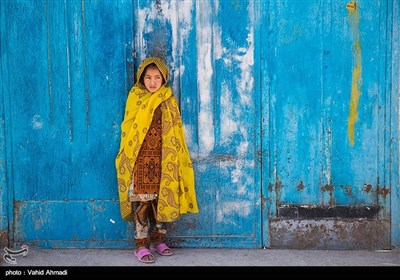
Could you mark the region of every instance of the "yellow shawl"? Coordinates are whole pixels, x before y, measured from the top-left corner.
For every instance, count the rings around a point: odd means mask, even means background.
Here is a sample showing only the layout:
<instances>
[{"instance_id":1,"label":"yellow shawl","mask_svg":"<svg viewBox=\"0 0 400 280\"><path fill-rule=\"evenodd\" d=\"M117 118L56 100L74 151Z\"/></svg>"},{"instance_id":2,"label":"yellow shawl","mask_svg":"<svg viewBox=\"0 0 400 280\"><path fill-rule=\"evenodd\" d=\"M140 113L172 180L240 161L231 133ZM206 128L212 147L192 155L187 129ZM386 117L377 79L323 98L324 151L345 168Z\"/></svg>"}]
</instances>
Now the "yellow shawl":
<instances>
[{"instance_id":1,"label":"yellow shawl","mask_svg":"<svg viewBox=\"0 0 400 280\"><path fill-rule=\"evenodd\" d=\"M155 108L161 106L162 113L162 171L157 210L157 220L161 222L171 222L179 219L181 214L199 212L196 199L193 167L185 140L182 121L177 101L166 81L157 92L149 93L140 82L140 77L148 64L155 63L164 77L165 82L168 78L168 71L166 65L161 59L152 57L144 60L139 67L137 75L137 82L130 90L126 104L124 119L121 125L121 140L119 152L115 160L118 182L118 187L121 215L124 220L133 220L133 214L132 204L128 199L129 187L132 181L133 168L142 143L152 120Z\"/></svg>"}]
</instances>

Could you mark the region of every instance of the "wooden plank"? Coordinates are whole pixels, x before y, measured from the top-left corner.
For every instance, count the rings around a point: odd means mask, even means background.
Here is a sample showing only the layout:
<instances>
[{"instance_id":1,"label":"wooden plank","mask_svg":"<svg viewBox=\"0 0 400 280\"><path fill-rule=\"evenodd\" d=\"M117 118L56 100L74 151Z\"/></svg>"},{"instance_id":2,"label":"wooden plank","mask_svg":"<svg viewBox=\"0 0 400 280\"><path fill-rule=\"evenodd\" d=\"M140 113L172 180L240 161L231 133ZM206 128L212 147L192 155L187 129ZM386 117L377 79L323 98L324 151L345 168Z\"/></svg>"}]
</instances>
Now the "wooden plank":
<instances>
[{"instance_id":1,"label":"wooden plank","mask_svg":"<svg viewBox=\"0 0 400 280\"><path fill-rule=\"evenodd\" d=\"M72 201L66 202L62 200L56 201L29 201L19 202L15 204L15 208L16 218L15 222L16 226L15 233L18 238L16 242L22 242L30 247L55 248L66 248L70 247L79 248L129 248L133 246L133 241L132 228L128 235L126 222L119 219L119 203L115 201Z\"/></svg>"},{"instance_id":2,"label":"wooden plank","mask_svg":"<svg viewBox=\"0 0 400 280\"><path fill-rule=\"evenodd\" d=\"M382 35L379 31L379 17L373 16L374 13L380 12L380 1L372 5L363 2L357 3L357 8L353 10L346 9L346 1L332 1L332 9L331 38L329 50L332 62L330 67L331 71L330 83L326 90L327 96L331 96L330 105L331 132L332 136L331 175L331 187L325 190L331 193L329 203L344 205L366 205L376 203L377 196L376 192L378 180L378 166L383 164L382 159L378 153L382 148L379 135L383 134L383 117L380 103L385 99L379 84L383 82L379 76L380 68L385 63L383 58L380 54L380 43Z\"/></svg>"},{"instance_id":3,"label":"wooden plank","mask_svg":"<svg viewBox=\"0 0 400 280\"><path fill-rule=\"evenodd\" d=\"M11 119L12 142L14 185L18 190L15 194L14 200L33 199L49 199L52 195L59 196L58 188L54 186L54 182L62 179L62 169L66 165L61 161L57 161L57 155L54 151L55 146L59 150L64 147L57 145L57 141L53 141L50 129L50 97L48 93L49 86L46 20L46 6L44 1L30 1L16 2L9 2L9 12L7 16L9 31L9 49L8 47L10 79L10 93L8 97L10 101ZM49 176L42 176L43 172Z\"/></svg>"},{"instance_id":4,"label":"wooden plank","mask_svg":"<svg viewBox=\"0 0 400 280\"><path fill-rule=\"evenodd\" d=\"M126 76L127 69L131 66L126 51L132 39L132 2L125 2L97 1L77 5L77 2L71 2L69 24L71 29L78 25L77 29L70 38L72 60L70 65L71 69L80 69L71 78L73 85L73 126L75 133L72 144L71 161L73 171L71 178L72 183L77 186L73 191L76 198L85 199L118 199L114 159L119 148L120 134L120 125L124 113L127 89L132 83Z\"/></svg>"},{"instance_id":5,"label":"wooden plank","mask_svg":"<svg viewBox=\"0 0 400 280\"><path fill-rule=\"evenodd\" d=\"M0 2L0 53L1 57L0 64L0 83L1 87L0 102L0 202L0 246L3 248L8 246L9 231L8 231L10 220L12 220L12 208L8 206L12 204L12 198L10 190L13 183L9 179L10 173L7 174L7 170L11 164L10 156L9 158L6 153L10 151L6 141L8 136L9 130L5 130L8 123L10 110L8 110L9 106L7 97L9 93L8 62L7 50L8 46L7 31L8 29L6 17L8 8L5 2Z\"/></svg>"},{"instance_id":6,"label":"wooden plank","mask_svg":"<svg viewBox=\"0 0 400 280\"><path fill-rule=\"evenodd\" d=\"M390 207L391 225L391 245L395 248L400 248L400 184L398 184L399 180L399 130L398 126L399 120L399 102L398 104L400 93L400 3L397 1L393 1L392 4L388 3L388 22L388 26L392 26L392 45L389 52L391 59L387 61L391 64L391 71L392 75L390 79L391 81L391 98L390 116L391 120L390 124L391 130L391 135L390 140L392 144L390 153L391 163L390 171L391 201Z\"/></svg>"},{"instance_id":7,"label":"wooden plank","mask_svg":"<svg viewBox=\"0 0 400 280\"><path fill-rule=\"evenodd\" d=\"M270 48L272 77L270 91L271 96L270 113L271 131L271 156L275 161L271 176L277 201L284 203L303 203L308 204L319 203L319 186L321 178L322 148L321 138L322 134L322 69L322 56L323 52L322 37L323 28L321 20L322 16L322 3L317 1L280 1L270 3L270 12L272 29Z\"/></svg>"},{"instance_id":8,"label":"wooden plank","mask_svg":"<svg viewBox=\"0 0 400 280\"><path fill-rule=\"evenodd\" d=\"M92 218L75 209L73 205L78 201L83 205L102 205L102 200L113 200L113 206L117 205L118 197L115 172L114 161L118 149L120 132L119 125L122 119L123 112L129 81L126 74L130 66L126 51L132 39L132 2L91 2L85 7L84 2L52 1L26 1L20 2L12 1L7 3L7 23L10 27L8 55L10 62L10 93L7 97L10 101L11 120L9 129L13 132L12 147L15 194L14 201L15 205L24 204L15 212L16 220L15 242L23 241L27 235L48 242L64 238L49 229L37 232L29 226L30 220L25 218L31 211L35 211L36 201L44 201L49 204L57 201L57 208L44 210L43 222L46 227L57 227L57 222L50 212L54 211L67 213L72 210L70 217L65 214L62 221L65 228L72 228L77 219L83 224L92 222ZM100 223L105 221L98 220L98 224L83 231L81 237L92 240L97 227L97 236L104 237ZM119 216L119 207L112 207L113 215ZM25 75L20 75L23 68Z\"/></svg>"},{"instance_id":9,"label":"wooden plank","mask_svg":"<svg viewBox=\"0 0 400 280\"><path fill-rule=\"evenodd\" d=\"M380 70L384 62L380 57L385 57L381 52L379 35L385 33L376 28L379 18L373 17L372 13L381 6L358 5L357 12L347 10L345 1L323 2L307 2L284 1L271 5L272 23L277 29L272 36L274 52L273 79L272 89L271 121L274 125L272 144L277 162L274 172L277 198L281 203L326 204L372 204L377 197L370 191L377 188L377 169L379 138L375 136L382 134L383 120L376 102L386 99L378 85L383 85L379 77ZM357 109L349 117L352 82L352 76L357 70L352 67L358 59L377 62L362 64L362 89L357 87L361 80L357 80L352 84L357 96ZM350 144L349 127L355 131L356 139L354 147ZM354 53L353 46L359 43L366 46L361 53ZM360 22L356 22L352 17L359 16L358 11L362 12ZM359 121L348 123L357 113ZM378 34L373 37L367 34ZM361 69L361 60L358 67Z\"/></svg>"}]
</instances>

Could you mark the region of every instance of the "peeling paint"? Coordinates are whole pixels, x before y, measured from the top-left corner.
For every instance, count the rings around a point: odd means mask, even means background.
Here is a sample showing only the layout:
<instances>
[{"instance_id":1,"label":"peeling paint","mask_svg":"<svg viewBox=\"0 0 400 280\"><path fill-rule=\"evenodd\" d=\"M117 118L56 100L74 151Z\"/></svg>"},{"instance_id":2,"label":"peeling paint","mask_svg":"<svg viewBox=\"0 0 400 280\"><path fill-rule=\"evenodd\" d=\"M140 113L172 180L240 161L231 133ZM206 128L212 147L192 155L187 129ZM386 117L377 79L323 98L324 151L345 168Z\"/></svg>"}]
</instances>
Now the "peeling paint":
<instances>
[{"instance_id":1,"label":"peeling paint","mask_svg":"<svg viewBox=\"0 0 400 280\"><path fill-rule=\"evenodd\" d=\"M216 221L219 223L234 223L235 220L231 218L227 219L226 220L226 216L235 215L237 215L241 217L247 217L251 212L252 214L252 204L248 201L239 201L235 202L231 201L229 201L221 203L220 207L218 207Z\"/></svg>"},{"instance_id":2,"label":"peeling paint","mask_svg":"<svg viewBox=\"0 0 400 280\"><path fill-rule=\"evenodd\" d=\"M164 34L160 46L171 68L174 93L184 85L189 95L182 97L191 109L187 116L194 121L185 129L198 150L194 160L200 192L199 200L204 202L201 213L206 219L183 220L171 232L178 246L194 245L200 247L239 244L239 246L279 245L291 247L299 246L325 248L347 243L356 249L358 244L390 244L390 223L370 225L364 219L350 221L350 225L330 219L323 221L274 220L280 200L286 203L311 203L298 206L292 213L283 205L285 213L308 216L329 214L334 220L340 213L366 213L373 210L376 203L384 209L371 223L377 223L388 216L390 204L390 186L377 187L366 182L374 182L376 171L385 178L394 170L390 162L383 166L381 161L387 158L381 151L390 151L389 136L374 133L374 129L385 130L386 118L370 119L375 124L368 126L364 120L358 129L357 113L369 104L358 104L361 90L361 52L359 32L367 32L367 4L363 8L360 28L355 4L349 11L351 27L342 30L353 34L338 34L346 23L347 10L335 11L336 2L310 4L311 9L296 11L307 4L294 1L265 4L255 1L158 1L130 2L122 11L135 10L121 22L117 30L124 30L117 38L127 48L134 33L136 41L132 46L135 51L134 60L146 55ZM131 223L127 227L114 218L118 204L115 200L101 200L98 207L96 197L110 194L108 189L91 188L99 177L107 179L98 167L76 159L82 153L95 154L95 146L103 146L103 138L90 139L83 146L79 137L54 157L49 149L41 149L33 139L20 140L18 130L9 148L20 161L0 161L0 165L20 163L14 170L16 182L15 199L24 198L23 204L15 206L13 239L40 240L61 246L69 246L73 240L80 246L88 246L128 243L133 235ZM48 114L44 106L24 117L29 126L40 140L49 134L55 141L54 147L63 146L65 137L72 136L72 120L79 133L81 129L81 110L74 111L71 93L80 91L83 85L88 93L89 83L67 73L67 79L49 85L50 97L54 89L68 87L68 94L60 107L56 106L54 126L46 127ZM377 112L391 112L392 106L379 86L388 59L373 59L367 51L376 42L367 41L363 50L364 62L379 64L379 80L364 67L365 95L372 105L378 100ZM68 52L68 61L61 60L60 68L70 69L80 46L84 46L84 60L87 50L94 48L84 37L83 42L70 50L70 41L48 42L42 46L54 60ZM304 80L292 93L283 85L297 82L283 75L288 62L291 70L296 70L297 60L285 60L287 54L296 57L296 50L305 55L304 65L293 75ZM30 159L37 159L40 154L40 160L36 166L41 170L48 170L47 157L61 164L42 178L32 170L31 176L19 176L18 166L31 166ZM70 21L78 17L75 3L61 18L76 37L71 44L81 40L78 20ZM88 16L88 27L82 17L82 25L87 30L104 7L114 13L110 6L96 4L85 9L82 1L82 16ZM115 76L113 70L98 68L99 64L87 65L86 61L73 64L85 66L84 72L108 70L101 75L109 87ZM343 81L335 79L349 60L354 59L353 69L347 67L353 74L350 99L350 77L339 77L347 79L348 89L344 89ZM380 15L384 23L370 20L378 34L370 33L377 42L386 36L386 14ZM91 41L117 44L108 39L108 23L105 29L90 33ZM126 52L120 51L114 57L124 76L126 58L131 61L129 46ZM367 211L358 209L342 212L343 208L331 206L336 198L338 206L368 203ZM353 143L356 135L364 135L357 150L349 151L341 141ZM96 133L99 127L104 128L103 118L92 123L89 137L109 135ZM118 107L123 103L125 94L118 94L103 101ZM279 50L279 33L285 33L291 42ZM55 172L61 175L62 188L59 192L52 178ZM21 108L13 100L5 108L17 114ZM73 197L87 187L87 198L76 202ZM232 7L237 10L241 21L225 12ZM6 7L14 17L25 18L12 9L11 1ZM119 129L118 120L110 120L112 133ZM56 26L48 19L47 31L53 35ZM341 54L347 44L353 44L353 52ZM322 50L324 56L312 61L309 51L320 55ZM122 78L120 87L110 89L119 93L124 87ZM49 77L54 77L54 68L49 67ZM39 47L38 58L46 57ZM307 93L316 88L317 97ZM68 229L72 224L75 230L73 236ZM265 150L266 156L258 155L260 149ZM190 230L188 236L179 225ZM324 205L330 193L330 205ZM386 54L379 44L379 54ZM53 227L60 219L66 222ZM150 33L158 34L153 41ZM10 59L10 69L16 68ZM310 151L310 157L300 157ZM284 115L278 108L282 103ZM137 11L137 6L148 6ZM114 141L120 135L114 132ZM307 18L304 25L297 24ZM269 192L264 192L267 183ZM60 198L60 203L51 201ZM45 186L52 192L46 193ZM292 145L300 141L302 145ZM239 235L241 242L236 244Z\"/></svg>"},{"instance_id":3,"label":"peeling paint","mask_svg":"<svg viewBox=\"0 0 400 280\"><path fill-rule=\"evenodd\" d=\"M349 108L348 125L348 135L351 146L353 146L355 141L354 137L355 131L355 124L358 119L358 114L359 98L361 94L361 86L362 78L361 80L362 68L362 60L360 40L359 20L359 16L358 9L349 9L348 13L350 22L350 26L353 34L354 39L353 48L353 67L351 88L351 92Z\"/></svg>"},{"instance_id":4,"label":"peeling paint","mask_svg":"<svg viewBox=\"0 0 400 280\"><path fill-rule=\"evenodd\" d=\"M165 19L171 24L172 40L172 49L180 51L172 53L173 57L172 69L177 69L180 71L173 71L174 81L179 81L180 77L184 74L185 67L179 63L181 63L180 58L187 44L190 32L193 27L191 24L193 12L192 11L194 8L193 1L189 0L183 1L163 1L163 3L159 5ZM173 89L176 94L179 90L179 83L173 83Z\"/></svg>"},{"instance_id":5,"label":"peeling paint","mask_svg":"<svg viewBox=\"0 0 400 280\"><path fill-rule=\"evenodd\" d=\"M334 205L335 203L334 192L334 188L332 184L327 184L322 187L321 186L321 191L325 192L329 191L330 200L329 201L329 205Z\"/></svg>"},{"instance_id":6,"label":"peeling paint","mask_svg":"<svg viewBox=\"0 0 400 280\"><path fill-rule=\"evenodd\" d=\"M391 193L390 188L386 188L386 186L382 186L384 187L378 187L377 189L377 193L383 197L385 197L389 195Z\"/></svg>"},{"instance_id":7,"label":"peeling paint","mask_svg":"<svg viewBox=\"0 0 400 280\"><path fill-rule=\"evenodd\" d=\"M298 192L299 191L304 189L303 181L301 179L300 182L298 186L297 187Z\"/></svg>"},{"instance_id":8,"label":"peeling paint","mask_svg":"<svg viewBox=\"0 0 400 280\"><path fill-rule=\"evenodd\" d=\"M329 185L328 184L324 185L322 188L321 186L321 191L325 191L323 192L329 191L333 191L334 187L333 189L333 185Z\"/></svg>"},{"instance_id":9,"label":"peeling paint","mask_svg":"<svg viewBox=\"0 0 400 280\"><path fill-rule=\"evenodd\" d=\"M344 190L346 194L350 194L352 191L352 187L350 186L346 186L345 185Z\"/></svg>"},{"instance_id":10,"label":"peeling paint","mask_svg":"<svg viewBox=\"0 0 400 280\"><path fill-rule=\"evenodd\" d=\"M367 193L372 192L373 192L373 188L371 184L366 184L368 183L364 184L364 188L361 190Z\"/></svg>"},{"instance_id":11,"label":"peeling paint","mask_svg":"<svg viewBox=\"0 0 400 280\"><path fill-rule=\"evenodd\" d=\"M283 185L279 178L277 178L277 180L274 185L275 188L274 189L277 202L278 201L279 195L280 190L283 188Z\"/></svg>"},{"instance_id":12,"label":"peeling paint","mask_svg":"<svg viewBox=\"0 0 400 280\"><path fill-rule=\"evenodd\" d=\"M332 145L332 133L331 128L328 128L327 131L327 136L325 139L325 148L324 152L325 156L324 155L325 164L325 168L322 169L322 171L325 176L326 182L331 182L331 178L332 162L332 153L331 149Z\"/></svg>"},{"instance_id":13,"label":"peeling paint","mask_svg":"<svg viewBox=\"0 0 400 280\"><path fill-rule=\"evenodd\" d=\"M271 236L271 248L302 249L310 248L319 249L354 249L358 250L363 249L375 249L390 248L390 220L364 219L337 220L331 219L304 219L300 220L288 219L273 219L270 224Z\"/></svg>"},{"instance_id":14,"label":"peeling paint","mask_svg":"<svg viewBox=\"0 0 400 280\"><path fill-rule=\"evenodd\" d=\"M232 140L232 138L237 131L240 126L238 122L235 117L234 118L236 109L232 101L232 97L228 85L223 80L221 90L221 106L224 110L221 110L221 143L223 144L227 143Z\"/></svg>"},{"instance_id":15,"label":"peeling paint","mask_svg":"<svg viewBox=\"0 0 400 280\"><path fill-rule=\"evenodd\" d=\"M203 155L209 155L214 146L214 128L212 99L211 92L213 92L212 87L213 65L212 53L213 45L213 30L210 24L212 20L212 14L210 4L205 1L196 1L196 9L199 13L196 13L196 20L197 24L196 29L197 38L196 42L198 51L198 56L202 58L198 62L197 66L198 84L199 108L199 116L198 131L202 131L199 135L199 149L201 150Z\"/></svg>"},{"instance_id":16,"label":"peeling paint","mask_svg":"<svg viewBox=\"0 0 400 280\"><path fill-rule=\"evenodd\" d=\"M266 208L266 204L267 200L264 195L265 194L261 194L261 205L262 209L265 209Z\"/></svg>"},{"instance_id":17,"label":"peeling paint","mask_svg":"<svg viewBox=\"0 0 400 280\"><path fill-rule=\"evenodd\" d=\"M274 186L271 182L268 186L268 191L271 192L272 192Z\"/></svg>"},{"instance_id":18,"label":"peeling paint","mask_svg":"<svg viewBox=\"0 0 400 280\"><path fill-rule=\"evenodd\" d=\"M36 115L33 116L32 121L32 128L36 130L39 129L41 129L43 126L43 121L41 120L41 116L36 114Z\"/></svg>"}]
</instances>

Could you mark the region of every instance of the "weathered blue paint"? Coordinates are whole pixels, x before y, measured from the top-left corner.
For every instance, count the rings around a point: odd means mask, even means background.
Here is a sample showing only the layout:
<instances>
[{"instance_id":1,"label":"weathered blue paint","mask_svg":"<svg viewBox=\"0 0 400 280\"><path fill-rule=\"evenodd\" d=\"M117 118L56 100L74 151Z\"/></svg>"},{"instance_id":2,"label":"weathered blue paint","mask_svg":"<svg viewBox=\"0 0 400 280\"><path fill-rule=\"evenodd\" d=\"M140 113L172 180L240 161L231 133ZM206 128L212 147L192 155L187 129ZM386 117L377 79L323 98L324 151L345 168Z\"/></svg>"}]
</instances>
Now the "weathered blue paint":
<instances>
[{"instance_id":1,"label":"weathered blue paint","mask_svg":"<svg viewBox=\"0 0 400 280\"><path fill-rule=\"evenodd\" d=\"M385 168L390 171L387 176L391 187L391 229L392 247L399 249L400 247L400 193L399 170L399 129L397 120L399 120L399 111L400 81L400 5L399 1L393 1L391 7L389 3L389 10L392 8L392 14L388 18L388 27L392 26L392 39L391 37L392 46L388 45L388 53L391 54L389 61L391 61L391 83L387 85L387 91L391 93L389 95L391 101L389 105L391 109L390 114L391 124L389 122L391 134L389 141L391 141L391 148L389 158L390 165Z\"/></svg>"},{"instance_id":2,"label":"weathered blue paint","mask_svg":"<svg viewBox=\"0 0 400 280\"><path fill-rule=\"evenodd\" d=\"M268 11L270 18L269 57L265 67L269 68L270 81L269 85L270 111L266 112L271 126L269 138L264 138L270 148L270 167L267 171L271 180L271 218L279 218L278 208L287 205L305 205L309 207L331 207L337 205L346 205L350 207L361 205L379 206L381 210L378 215L382 220L390 221L390 196L392 172L386 167L391 164L397 165L397 158L394 162L390 152L391 145L389 141L387 131L394 121L388 112L394 107L389 100L390 92L386 81L391 78L388 71L388 47L391 42L387 28L391 10L387 1L374 1L373 5L368 1L356 1L355 9L348 9L348 1L270 1ZM386 243L370 246L390 246L387 234L384 239ZM341 241L335 240L330 244L325 246L337 247ZM388 223L380 226L383 231L389 227ZM351 111L351 103L355 100L354 106L355 111ZM354 143L349 132L354 130ZM360 95L354 100L354 93ZM350 120L357 115L354 123Z\"/></svg>"},{"instance_id":3,"label":"weathered blue paint","mask_svg":"<svg viewBox=\"0 0 400 280\"><path fill-rule=\"evenodd\" d=\"M8 71L2 71L3 77L9 84L9 90L2 93L8 103L5 112L10 114L6 127L12 158L7 156L13 176L7 181L10 187L14 186L13 197L14 206L12 219L15 233L9 237L16 242L38 242L54 247L66 247L72 243L81 246L101 247L103 242L110 240L116 246L131 246L133 240L126 238L126 223L120 223L114 163L115 155L119 145L119 127L128 90L132 84L130 79L132 67L126 55L130 54L132 35L132 3L128 1L2 1L1 5L8 30L2 28L2 34L8 34L4 47L7 51ZM110 239L108 233L114 233Z\"/></svg>"},{"instance_id":4,"label":"weathered blue paint","mask_svg":"<svg viewBox=\"0 0 400 280\"><path fill-rule=\"evenodd\" d=\"M272 74L271 61L269 38L273 29L270 23L270 15L267 11L269 10L269 1L259 1L256 6L256 17L258 24L256 29L260 35L259 40L255 45L259 50L259 64L258 64L260 76L259 85L259 90L261 94L260 99L260 110L259 114L260 124L260 149L258 153L261 169L261 176L260 181L261 185L262 225L261 231L262 235L262 243L263 247L269 247L271 243L270 241L269 228L269 218L275 213L275 204L276 196L272 189L272 181L270 177L272 173L273 167L271 159L271 142L269 141L270 129L270 108L271 102L269 94Z\"/></svg>"},{"instance_id":5,"label":"weathered blue paint","mask_svg":"<svg viewBox=\"0 0 400 280\"><path fill-rule=\"evenodd\" d=\"M254 9L252 1L200 1L168 2L140 1L137 5L135 21L136 65L147 55L160 55L167 61L172 71L171 80L175 93L179 98L189 147L194 161L200 211L199 215L189 215L174 224L171 239L182 246L251 247L260 247L260 188L256 181L258 171L255 167L257 124L253 114L247 112L258 112L259 104L255 90L254 51Z\"/></svg>"},{"instance_id":6,"label":"weathered blue paint","mask_svg":"<svg viewBox=\"0 0 400 280\"><path fill-rule=\"evenodd\" d=\"M10 222L9 218L10 212L9 202L13 200L9 198L10 193L9 191L10 187L7 183L7 158L6 154L7 150L6 147L7 143L6 139L5 122L6 114L10 112L5 110L6 106L4 97L8 92L8 81L5 77L8 69L8 63L7 56L4 50L6 50L5 41L6 35L0 31L0 53L1 57L0 64L0 83L1 87L0 104L0 245L5 245L8 233L8 226ZM6 17L4 9L2 5L0 5L0 25L6 27Z\"/></svg>"},{"instance_id":7,"label":"weathered blue paint","mask_svg":"<svg viewBox=\"0 0 400 280\"><path fill-rule=\"evenodd\" d=\"M348 1L252 1L154 1L150 0L114 1L42 1L27 0L0 2L1 38L0 177L0 230L4 232L10 224L9 241L47 247L133 247L133 226L120 219L114 161L119 142L120 128L126 97L132 83L132 74L142 59L150 55L158 55L165 59L171 71L170 82L179 101L188 144L194 162L200 214L188 215L170 225L169 238L174 246L258 248L275 246L282 231L306 233L307 228L316 227L319 235L307 235L304 246L330 248L352 248L358 242L357 227L369 232L383 232L382 242L362 239L364 246L400 246L400 214L398 171L399 5L390 1L355 1L359 22L354 22L355 11L348 10ZM281 216L282 207L295 205L313 208L378 206L382 209L371 224L348 224L340 218L324 220L287 219ZM354 144L349 134L350 100L354 84L359 88L354 126ZM282 242L297 245L283 234ZM362 79L354 80L357 75L357 60ZM333 234L343 228L347 235Z\"/></svg>"}]
</instances>

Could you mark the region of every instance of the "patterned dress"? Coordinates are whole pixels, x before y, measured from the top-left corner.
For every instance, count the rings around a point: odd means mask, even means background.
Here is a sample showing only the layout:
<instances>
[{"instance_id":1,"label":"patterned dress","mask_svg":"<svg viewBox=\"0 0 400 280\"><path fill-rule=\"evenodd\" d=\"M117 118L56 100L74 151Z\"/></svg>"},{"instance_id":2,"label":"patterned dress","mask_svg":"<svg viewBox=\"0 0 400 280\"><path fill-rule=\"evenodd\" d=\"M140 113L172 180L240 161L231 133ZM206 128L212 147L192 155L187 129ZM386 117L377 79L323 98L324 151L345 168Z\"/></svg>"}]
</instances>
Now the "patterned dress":
<instances>
[{"instance_id":1,"label":"patterned dress","mask_svg":"<svg viewBox=\"0 0 400 280\"><path fill-rule=\"evenodd\" d=\"M155 109L152 122L145 137L134 166L133 180L132 183L129 197L131 202L138 201L147 201L156 199L160 188L161 176L161 159L162 137L162 125L161 121L162 115L161 106L159 106Z\"/></svg>"}]
</instances>

